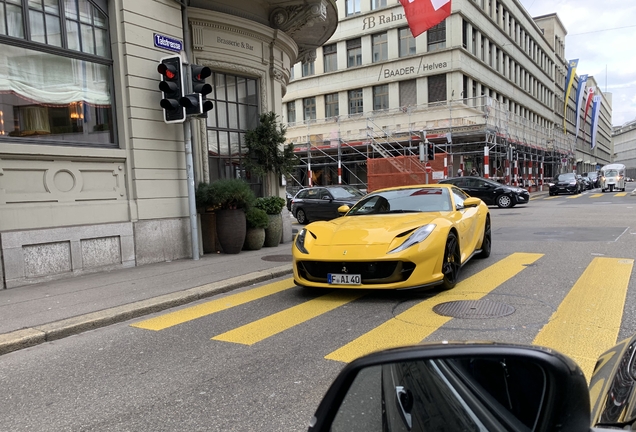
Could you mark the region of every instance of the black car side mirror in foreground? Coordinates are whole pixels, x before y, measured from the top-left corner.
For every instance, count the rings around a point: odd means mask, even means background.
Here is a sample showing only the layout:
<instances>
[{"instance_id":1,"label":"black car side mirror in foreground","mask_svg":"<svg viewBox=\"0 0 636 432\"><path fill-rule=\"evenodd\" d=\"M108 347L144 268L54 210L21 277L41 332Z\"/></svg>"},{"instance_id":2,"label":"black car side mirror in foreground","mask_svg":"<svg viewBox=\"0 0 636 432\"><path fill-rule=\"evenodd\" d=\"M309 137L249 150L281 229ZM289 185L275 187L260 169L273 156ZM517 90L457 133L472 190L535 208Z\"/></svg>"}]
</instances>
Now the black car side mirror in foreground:
<instances>
[{"instance_id":1,"label":"black car side mirror in foreground","mask_svg":"<svg viewBox=\"0 0 636 432\"><path fill-rule=\"evenodd\" d=\"M481 431L590 431L591 427L623 427L633 423L636 418L634 387L636 366L634 352L635 338L623 342L602 355L591 382L594 411L590 407L590 395L585 377L573 360L551 349L536 346L475 342L436 343L387 350L367 355L352 362L344 368L328 390L310 423L309 432L406 431L414 432L436 430Z\"/></svg>"}]
</instances>

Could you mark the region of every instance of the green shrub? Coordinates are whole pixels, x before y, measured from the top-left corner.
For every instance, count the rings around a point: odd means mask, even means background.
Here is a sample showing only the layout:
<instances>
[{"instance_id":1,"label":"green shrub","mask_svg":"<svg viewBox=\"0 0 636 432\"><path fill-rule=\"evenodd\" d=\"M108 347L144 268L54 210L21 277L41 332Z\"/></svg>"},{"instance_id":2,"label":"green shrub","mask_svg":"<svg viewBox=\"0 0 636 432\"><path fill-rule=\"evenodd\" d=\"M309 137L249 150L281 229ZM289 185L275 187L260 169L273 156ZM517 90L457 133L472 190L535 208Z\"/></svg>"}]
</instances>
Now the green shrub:
<instances>
[{"instance_id":1,"label":"green shrub","mask_svg":"<svg viewBox=\"0 0 636 432\"><path fill-rule=\"evenodd\" d=\"M286 204L285 199L277 196L271 196L267 197L262 197L256 199L255 207L265 211L269 215L275 215L280 214L283 208Z\"/></svg>"},{"instance_id":2,"label":"green shrub","mask_svg":"<svg viewBox=\"0 0 636 432\"><path fill-rule=\"evenodd\" d=\"M240 179L223 179L210 183L199 183L195 194L197 207L202 208L211 207L215 209L239 209L251 207L255 200L255 196L248 183Z\"/></svg>"},{"instance_id":3,"label":"green shrub","mask_svg":"<svg viewBox=\"0 0 636 432\"><path fill-rule=\"evenodd\" d=\"M254 207L250 207L246 212L246 220L248 228L267 228L269 221L267 214L264 210Z\"/></svg>"}]
</instances>

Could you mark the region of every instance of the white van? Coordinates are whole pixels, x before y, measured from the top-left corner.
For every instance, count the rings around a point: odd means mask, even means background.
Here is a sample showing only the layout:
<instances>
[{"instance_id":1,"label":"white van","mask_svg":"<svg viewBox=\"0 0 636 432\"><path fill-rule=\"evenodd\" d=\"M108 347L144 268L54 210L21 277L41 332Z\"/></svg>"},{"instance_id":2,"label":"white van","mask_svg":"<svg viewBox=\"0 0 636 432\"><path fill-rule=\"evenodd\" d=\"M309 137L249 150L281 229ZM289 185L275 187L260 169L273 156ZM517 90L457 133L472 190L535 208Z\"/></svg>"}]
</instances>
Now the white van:
<instances>
[{"instance_id":1,"label":"white van","mask_svg":"<svg viewBox=\"0 0 636 432\"><path fill-rule=\"evenodd\" d=\"M621 164L610 164L602 167L600 173L600 187L603 193L608 190L611 192L618 190L625 191L625 165Z\"/></svg>"}]
</instances>

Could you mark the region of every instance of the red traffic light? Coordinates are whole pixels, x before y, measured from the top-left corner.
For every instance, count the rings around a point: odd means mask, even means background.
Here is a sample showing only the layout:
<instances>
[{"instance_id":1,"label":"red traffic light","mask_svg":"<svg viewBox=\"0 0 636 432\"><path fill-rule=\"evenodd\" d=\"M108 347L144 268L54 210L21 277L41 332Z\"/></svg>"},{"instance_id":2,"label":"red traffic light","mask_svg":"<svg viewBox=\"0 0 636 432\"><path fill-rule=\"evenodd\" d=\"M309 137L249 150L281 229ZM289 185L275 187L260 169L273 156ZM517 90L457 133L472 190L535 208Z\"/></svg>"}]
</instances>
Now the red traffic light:
<instances>
[{"instance_id":1,"label":"red traffic light","mask_svg":"<svg viewBox=\"0 0 636 432\"><path fill-rule=\"evenodd\" d=\"M177 76L176 71L176 69L172 66L174 65L170 65L163 63L162 63L158 65L158 72L162 75L169 79L173 79Z\"/></svg>"}]
</instances>

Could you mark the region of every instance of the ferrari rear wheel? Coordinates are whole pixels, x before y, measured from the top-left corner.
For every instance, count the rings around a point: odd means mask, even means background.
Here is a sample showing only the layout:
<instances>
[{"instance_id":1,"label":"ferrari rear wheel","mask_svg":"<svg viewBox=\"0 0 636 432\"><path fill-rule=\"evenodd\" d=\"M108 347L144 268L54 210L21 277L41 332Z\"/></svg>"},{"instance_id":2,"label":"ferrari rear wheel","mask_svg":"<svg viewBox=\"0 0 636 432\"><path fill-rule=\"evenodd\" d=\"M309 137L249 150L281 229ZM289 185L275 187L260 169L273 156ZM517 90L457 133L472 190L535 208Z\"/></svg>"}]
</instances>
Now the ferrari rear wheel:
<instances>
[{"instance_id":1,"label":"ferrari rear wheel","mask_svg":"<svg viewBox=\"0 0 636 432\"><path fill-rule=\"evenodd\" d=\"M452 232L450 232L447 239L442 267L442 272L444 276L442 283L442 287L447 290L454 288L458 280L461 267L461 256L457 236Z\"/></svg>"},{"instance_id":2,"label":"ferrari rear wheel","mask_svg":"<svg viewBox=\"0 0 636 432\"><path fill-rule=\"evenodd\" d=\"M484 231L484 236L481 247L481 252L477 255L479 259L480 258L488 258L491 253L491 225L490 220L491 219L487 218Z\"/></svg>"}]
</instances>

